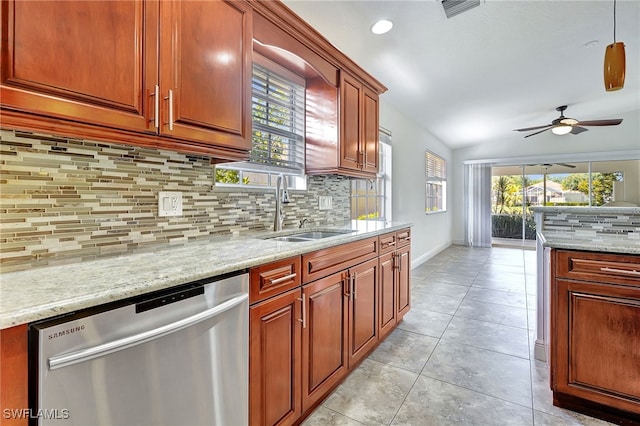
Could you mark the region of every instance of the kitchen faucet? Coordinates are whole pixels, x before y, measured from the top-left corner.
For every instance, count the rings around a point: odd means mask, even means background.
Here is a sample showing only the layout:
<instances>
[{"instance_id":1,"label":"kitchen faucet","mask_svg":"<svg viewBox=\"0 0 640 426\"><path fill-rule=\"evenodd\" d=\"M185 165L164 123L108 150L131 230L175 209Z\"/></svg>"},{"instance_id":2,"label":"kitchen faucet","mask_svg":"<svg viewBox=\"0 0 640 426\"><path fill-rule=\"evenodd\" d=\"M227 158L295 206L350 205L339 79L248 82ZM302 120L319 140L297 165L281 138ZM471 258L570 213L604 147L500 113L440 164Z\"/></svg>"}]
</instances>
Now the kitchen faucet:
<instances>
[{"instance_id":1,"label":"kitchen faucet","mask_svg":"<svg viewBox=\"0 0 640 426\"><path fill-rule=\"evenodd\" d=\"M274 219L274 231L281 231L283 224L285 216L282 211L282 204L289 204L289 199L286 180L281 173L277 178L276 185L276 207ZM282 195L280 194L282 189Z\"/></svg>"}]
</instances>

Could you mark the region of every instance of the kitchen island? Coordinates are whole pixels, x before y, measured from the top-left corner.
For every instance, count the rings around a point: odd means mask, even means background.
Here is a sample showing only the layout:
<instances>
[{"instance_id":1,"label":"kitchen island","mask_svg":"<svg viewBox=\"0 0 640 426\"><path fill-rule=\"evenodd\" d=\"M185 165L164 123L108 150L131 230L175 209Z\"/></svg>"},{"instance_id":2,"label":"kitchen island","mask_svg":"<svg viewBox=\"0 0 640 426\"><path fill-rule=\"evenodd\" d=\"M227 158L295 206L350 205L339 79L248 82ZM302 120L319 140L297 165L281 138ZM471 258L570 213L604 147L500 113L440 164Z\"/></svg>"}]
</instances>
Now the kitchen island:
<instances>
[{"instance_id":1,"label":"kitchen island","mask_svg":"<svg viewBox=\"0 0 640 426\"><path fill-rule=\"evenodd\" d=\"M637 424L640 420L640 231L640 208L569 208L553 207L549 208L535 208L538 237L538 337L536 344L536 357L548 359L555 405L581 412L621 424Z\"/></svg>"}]
</instances>

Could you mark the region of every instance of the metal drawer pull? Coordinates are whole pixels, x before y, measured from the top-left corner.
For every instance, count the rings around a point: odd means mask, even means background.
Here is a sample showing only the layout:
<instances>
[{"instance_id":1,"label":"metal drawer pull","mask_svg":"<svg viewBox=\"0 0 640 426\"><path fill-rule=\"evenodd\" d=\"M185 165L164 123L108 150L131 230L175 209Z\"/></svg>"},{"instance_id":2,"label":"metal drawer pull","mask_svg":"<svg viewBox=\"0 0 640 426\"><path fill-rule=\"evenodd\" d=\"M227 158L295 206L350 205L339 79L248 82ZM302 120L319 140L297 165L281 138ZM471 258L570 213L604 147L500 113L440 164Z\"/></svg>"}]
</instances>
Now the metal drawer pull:
<instances>
[{"instance_id":1,"label":"metal drawer pull","mask_svg":"<svg viewBox=\"0 0 640 426\"><path fill-rule=\"evenodd\" d=\"M148 342L195 325L223 313L248 300L248 294L242 294L226 301L210 309L176 321L166 325L113 341L62 355L53 356L48 359L49 369L54 370L80 363Z\"/></svg>"},{"instance_id":2,"label":"metal drawer pull","mask_svg":"<svg viewBox=\"0 0 640 426\"><path fill-rule=\"evenodd\" d=\"M302 323L303 329L306 328L306 310L305 295L303 292L302 297L303 298L298 298L297 300L301 301L302 305L302 319L298 319L298 321Z\"/></svg>"},{"instance_id":3,"label":"metal drawer pull","mask_svg":"<svg viewBox=\"0 0 640 426\"><path fill-rule=\"evenodd\" d=\"M396 244L396 242L394 241L387 243L387 246L395 246Z\"/></svg>"},{"instance_id":4,"label":"metal drawer pull","mask_svg":"<svg viewBox=\"0 0 640 426\"><path fill-rule=\"evenodd\" d=\"M602 267L599 269L603 272L607 272L616 273L640 277L640 271L635 270L627 270L612 268L606 267Z\"/></svg>"},{"instance_id":5,"label":"metal drawer pull","mask_svg":"<svg viewBox=\"0 0 640 426\"><path fill-rule=\"evenodd\" d=\"M289 275L288 275L275 279L269 279L271 285L277 285L290 280L294 279L297 275L297 273L293 273Z\"/></svg>"}]
</instances>

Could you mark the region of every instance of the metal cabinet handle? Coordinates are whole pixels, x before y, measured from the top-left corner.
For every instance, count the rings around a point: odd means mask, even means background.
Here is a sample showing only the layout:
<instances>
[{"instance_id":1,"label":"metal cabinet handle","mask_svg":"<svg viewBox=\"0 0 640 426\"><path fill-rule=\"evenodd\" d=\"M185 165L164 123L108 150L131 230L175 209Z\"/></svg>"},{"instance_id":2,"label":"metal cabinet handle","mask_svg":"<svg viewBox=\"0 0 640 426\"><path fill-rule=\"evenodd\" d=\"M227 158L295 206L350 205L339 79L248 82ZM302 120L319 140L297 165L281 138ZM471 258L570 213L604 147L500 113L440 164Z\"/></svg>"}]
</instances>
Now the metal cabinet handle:
<instances>
[{"instance_id":1,"label":"metal cabinet handle","mask_svg":"<svg viewBox=\"0 0 640 426\"><path fill-rule=\"evenodd\" d=\"M157 83L155 86L153 97L154 95L154 105L155 103L154 110L154 124L155 128L159 128L159 86Z\"/></svg>"},{"instance_id":2,"label":"metal cabinet handle","mask_svg":"<svg viewBox=\"0 0 640 426\"><path fill-rule=\"evenodd\" d=\"M394 241L387 243L387 247L391 246L395 246L396 244L396 242Z\"/></svg>"},{"instance_id":3,"label":"metal cabinet handle","mask_svg":"<svg viewBox=\"0 0 640 426\"><path fill-rule=\"evenodd\" d=\"M342 280L344 289L343 296L348 297L350 300L351 296L351 277L348 275Z\"/></svg>"},{"instance_id":4,"label":"metal cabinet handle","mask_svg":"<svg viewBox=\"0 0 640 426\"><path fill-rule=\"evenodd\" d=\"M270 284L273 285L277 285L284 282L294 279L297 275L296 273L294 273L275 279L269 279Z\"/></svg>"},{"instance_id":5,"label":"metal cabinet handle","mask_svg":"<svg viewBox=\"0 0 640 426\"><path fill-rule=\"evenodd\" d=\"M298 321L302 323L303 329L307 328L306 327L306 310L305 295L303 292L302 297L303 298L298 298L297 300L301 301L302 305L302 319L298 319Z\"/></svg>"},{"instance_id":6,"label":"metal cabinet handle","mask_svg":"<svg viewBox=\"0 0 640 426\"><path fill-rule=\"evenodd\" d=\"M352 300L355 300L356 298L356 285L355 287L357 277L357 273L355 272L354 272L352 277L351 278L351 292Z\"/></svg>"},{"instance_id":7,"label":"metal cabinet handle","mask_svg":"<svg viewBox=\"0 0 640 426\"><path fill-rule=\"evenodd\" d=\"M616 273L633 276L636 277L640 277L640 271L635 270L626 270L614 268L605 267L601 267L600 270L603 272L607 272Z\"/></svg>"},{"instance_id":8,"label":"metal cabinet handle","mask_svg":"<svg viewBox=\"0 0 640 426\"><path fill-rule=\"evenodd\" d=\"M170 132L171 131L173 131L174 118L173 99L173 90L170 89L168 92L168 96L163 99L168 100L169 104L169 120L168 124Z\"/></svg>"},{"instance_id":9,"label":"metal cabinet handle","mask_svg":"<svg viewBox=\"0 0 640 426\"><path fill-rule=\"evenodd\" d=\"M49 369L53 370L65 367L100 357L135 346L142 344L184 329L190 327L221 314L248 300L248 294L242 294L217 305L212 308L163 326L150 330L99 345L62 355L53 356L48 359Z\"/></svg>"}]
</instances>

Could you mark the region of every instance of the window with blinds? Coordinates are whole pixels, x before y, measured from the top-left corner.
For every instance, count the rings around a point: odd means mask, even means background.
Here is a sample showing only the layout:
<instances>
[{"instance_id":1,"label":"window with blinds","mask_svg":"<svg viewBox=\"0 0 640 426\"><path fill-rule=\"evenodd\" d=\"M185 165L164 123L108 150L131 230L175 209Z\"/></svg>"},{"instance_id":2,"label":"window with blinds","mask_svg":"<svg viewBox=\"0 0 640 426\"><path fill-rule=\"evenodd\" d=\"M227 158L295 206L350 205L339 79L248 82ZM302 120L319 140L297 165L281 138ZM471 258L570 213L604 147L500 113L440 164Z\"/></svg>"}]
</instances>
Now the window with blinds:
<instances>
[{"instance_id":1,"label":"window with blinds","mask_svg":"<svg viewBox=\"0 0 640 426\"><path fill-rule=\"evenodd\" d=\"M253 65L252 82L252 147L248 161L222 164L216 167L216 184L252 186L272 186L279 174L286 175L290 189L304 189L305 183L304 175L305 155L304 137L305 133L305 84L304 79L259 56Z\"/></svg>"},{"instance_id":2,"label":"window with blinds","mask_svg":"<svg viewBox=\"0 0 640 426\"><path fill-rule=\"evenodd\" d=\"M446 163L445 159L429 151L426 151L426 177L425 200L425 210L427 214L432 213L446 211L446 184L447 178Z\"/></svg>"}]
</instances>

